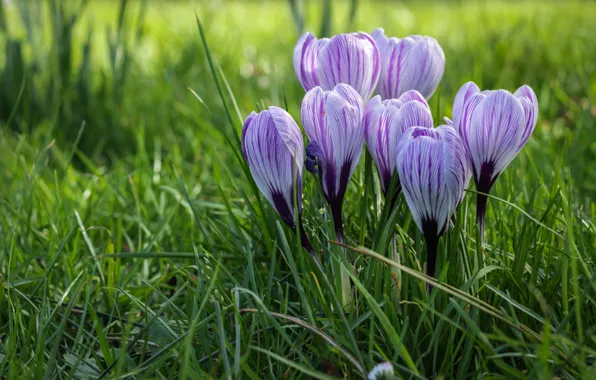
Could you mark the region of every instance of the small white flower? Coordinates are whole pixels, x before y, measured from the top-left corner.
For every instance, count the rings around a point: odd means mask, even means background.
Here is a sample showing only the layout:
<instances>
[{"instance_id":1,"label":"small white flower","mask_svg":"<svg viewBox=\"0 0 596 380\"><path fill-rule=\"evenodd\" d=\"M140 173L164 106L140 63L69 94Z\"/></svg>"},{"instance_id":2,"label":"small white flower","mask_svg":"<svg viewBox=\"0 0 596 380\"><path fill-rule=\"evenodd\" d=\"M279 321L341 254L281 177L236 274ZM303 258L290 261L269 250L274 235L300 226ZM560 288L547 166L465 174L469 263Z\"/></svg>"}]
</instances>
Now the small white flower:
<instances>
[{"instance_id":1,"label":"small white flower","mask_svg":"<svg viewBox=\"0 0 596 380\"><path fill-rule=\"evenodd\" d=\"M368 380L394 379L394 372L392 364L389 362L385 362L377 365L369 372L368 376Z\"/></svg>"}]
</instances>

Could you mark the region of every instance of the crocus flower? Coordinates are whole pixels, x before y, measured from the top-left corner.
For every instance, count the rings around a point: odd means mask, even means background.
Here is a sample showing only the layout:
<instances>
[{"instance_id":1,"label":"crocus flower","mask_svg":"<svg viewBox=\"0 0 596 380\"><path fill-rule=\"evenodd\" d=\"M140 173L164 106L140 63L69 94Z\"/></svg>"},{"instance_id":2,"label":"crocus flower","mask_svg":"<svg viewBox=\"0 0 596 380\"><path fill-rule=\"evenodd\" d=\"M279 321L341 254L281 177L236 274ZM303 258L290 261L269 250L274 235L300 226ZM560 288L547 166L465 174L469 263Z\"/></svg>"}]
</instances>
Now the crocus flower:
<instances>
[{"instance_id":1,"label":"crocus flower","mask_svg":"<svg viewBox=\"0 0 596 380\"><path fill-rule=\"evenodd\" d=\"M370 100L365 109L364 122L365 137L368 150L376 164L382 189L386 197L391 179L396 170L396 155L397 145L404 132L411 127L418 126L428 128L433 128L432 114L424 97L418 91L413 90L403 93L398 99L382 100L379 95Z\"/></svg>"},{"instance_id":2,"label":"crocus flower","mask_svg":"<svg viewBox=\"0 0 596 380\"><path fill-rule=\"evenodd\" d=\"M481 92L477 85L472 82L467 82L459 91L455 99L453 107L453 125L458 129L467 152L477 191L485 194L477 194L477 220L480 230L481 242L484 237L484 225L487 200L487 195L498 177L518 154L530 137L536 125L538 114L538 103L534 91L527 85L522 86L513 94L505 90L485 91Z\"/></svg>"},{"instance_id":3,"label":"crocus flower","mask_svg":"<svg viewBox=\"0 0 596 380\"><path fill-rule=\"evenodd\" d=\"M399 39L395 37L387 38L382 28L377 28L371 35L378 47L381 57L381 73L377 87L377 93L384 99L398 98L402 94L409 90L417 90L427 99L431 97L441 81L445 67L445 58L444 53L437 41L431 37L414 35Z\"/></svg>"},{"instance_id":4,"label":"crocus flower","mask_svg":"<svg viewBox=\"0 0 596 380\"><path fill-rule=\"evenodd\" d=\"M446 230L450 219L458 205L465 188L465 179L467 168L467 160L464 146L453 126L444 125L434 129L419 127L413 127L406 131L398 143L397 152L397 169L405 198L416 224L423 234L427 245L427 274L431 276L435 275L436 254L439 238Z\"/></svg>"},{"instance_id":5,"label":"crocus flower","mask_svg":"<svg viewBox=\"0 0 596 380\"><path fill-rule=\"evenodd\" d=\"M300 129L290 114L281 108L273 106L259 113L252 112L245 120L242 131L242 152L247 162L252 176L258 188L288 226L295 232L297 218L295 214L294 188L296 192L298 219L301 215L302 174L304 159L304 144ZM303 246L313 257L319 266L320 264L304 230L301 227L300 232Z\"/></svg>"},{"instance_id":6,"label":"crocus flower","mask_svg":"<svg viewBox=\"0 0 596 380\"><path fill-rule=\"evenodd\" d=\"M332 91L325 91L320 87L316 87L306 93L302 103L301 116L304 129L310 141L306 150L307 158L307 169L314 170L314 164L318 166L319 178L324 195L331 208L338 240L344 241L342 222L342 204L349 180L353 174L361 155L364 138L364 130L361 123L363 118L364 108L362 99L356 90L346 84L338 84Z\"/></svg>"},{"instance_id":7,"label":"crocus flower","mask_svg":"<svg viewBox=\"0 0 596 380\"><path fill-rule=\"evenodd\" d=\"M296 45L293 55L293 64L298 79L306 91L310 90L319 85L324 91L333 90L336 85L342 83L348 84L354 88L364 100L368 100L371 96L377 85L380 73L380 55L375 43L371 36L363 32L348 34L340 34L330 38L317 39L314 35L308 32L301 36Z\"/></svg>"}]
</instances>

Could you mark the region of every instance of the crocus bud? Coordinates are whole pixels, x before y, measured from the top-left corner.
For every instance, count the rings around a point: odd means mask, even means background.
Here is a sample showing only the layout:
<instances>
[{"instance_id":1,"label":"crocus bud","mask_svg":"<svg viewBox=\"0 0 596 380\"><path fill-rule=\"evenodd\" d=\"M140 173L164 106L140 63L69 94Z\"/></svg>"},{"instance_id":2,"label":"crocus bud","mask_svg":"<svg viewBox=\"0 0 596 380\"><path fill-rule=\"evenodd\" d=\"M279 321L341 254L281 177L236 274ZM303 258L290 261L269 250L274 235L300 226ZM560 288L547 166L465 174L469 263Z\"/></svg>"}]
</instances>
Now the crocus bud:
<instances>
[{"instance_id":1,"label":"crocus bud","mask_svg":"<svg viewBox=\"0 0 596 380\"><path fill-rule=\"evenodd\" d=\"M278 107L273 106L259 113L252 112L244 123L242 131L242 152L247 162L252 176L258 188L288 226L295 231L297 219L301 213L302 175L304 160L304 144L300 129L289 113ZM303 229L300 229L303 247L308 250L316 261L320 265ZM294 201L294 189L296 193L297 205ZM299 215L294 215L295 204Z\"/></svg>"},{"instance_id":2,"label":"crocus bud","mask_svg":"<svg viewBox=\"0 0 596 380\"><path fill-rule=\"evenodd\" d=\"M453 124L458 130L466 149L477 191L487 195L498 177L518 154L530 137L536 125L538 113L538 103L535 93L530 87L525 85L521 87L513 94L505 90L482 91L472 82L467 82L459 91L455 99L453 109ZM477 194L477 221L479 225L481 239L483 239L487 196L483 194Z\"/></svg>"},{"instance_id":3,"label":"crocus bud","mask_svg":"<svg viewBox=\"0 0 596 380\"><path fill-rule=\"evenodd\" d=\"M367 34L363 32L348 34L340 34L330 38L317 39L313 34L307 32L300 37L294 50L293 57L293 64L298 79L307 92L318 85L325 91L333 90L336 85L342 83L348 84L356 90L364 100L368 100L377 86L380 72L380 55L373 39Z\"/></svg>"},{"instance_id":4,"label":"crocus bud","mask_svg":"<svg viewBox=\"0 0 596 380\"><path fill-rule=\"evenodd\" d=\"M446 124L435 129L419 127L414 127L407 130L400 140L397 149L397 169L405 198L416 224L423 234L427 244L427 274L433 277L435 272L436 254L437 247L440 236L446 231L449 221L459 203L465 188L465 179L467 168L467 161L465 149L455 129Z\"/></svg>"},{"instance_id":5,"label":"crocus bud","mask_svg":"<svg viewBox=\"0 0 596 380\"><path fill-rule=\"evenodd\" d=\"M326 199L330 205L338 238L343 240L341 209L347 186L361 156L364 138L364 131L362 124L364 108L362 99L356 90L346 84L338 84L332 91L325 91L320 87L315 87L306 94L302 102L301 117L304 128L310 142L306 150L310 169L314 169L314 163L318 168L319 179Z\"/></svg>"},{"instance_id":6,"label":"crocus bud","mask_svg":"<svg viewBox=\"0 0 596 380\"><path fill-rule=\"evenodd\" d=\"M418 90L427 100L431 97L441 81L445 67L445 57L442 49L436 40L427 36L412 35L401 39L395 37L387 38L382 28L378 28L371 35L378 47L381 57L381 73L377 87L377 93L384 99L398 98L402 94L409 90Z\"/></svg>"},{"instance_id":7,"label":"crocus bud","mask_svg":"<svg viewBox=\"0 0 596 380\"><path fill-rule=\"evenodd\" d=\"M382 189L386 196L392 176L396 171L396 155L397 145L404 132L411 127L418 126L428 128L433 128L432 114L426 101L419 92L412 90L404 93L397 99L381 100L380 96L376 96L370 100L365 109L364 120L365 137L368 150L376 164Z\"/></svg>"}]
</instances>

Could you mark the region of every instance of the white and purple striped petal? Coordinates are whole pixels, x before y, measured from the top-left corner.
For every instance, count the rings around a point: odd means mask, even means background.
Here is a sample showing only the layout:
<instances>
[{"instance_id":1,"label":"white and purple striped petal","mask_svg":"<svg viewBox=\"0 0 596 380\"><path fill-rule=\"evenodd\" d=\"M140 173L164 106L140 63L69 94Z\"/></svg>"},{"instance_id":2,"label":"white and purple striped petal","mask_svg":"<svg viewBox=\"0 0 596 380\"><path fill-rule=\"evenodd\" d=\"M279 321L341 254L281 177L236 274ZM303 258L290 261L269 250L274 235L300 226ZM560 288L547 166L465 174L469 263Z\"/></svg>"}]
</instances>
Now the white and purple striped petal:
<instances>
[{"instance_id":1,"label":"white and purple striped petal","mask_svg":"<svg viewBox=\"0 0 596 380\"><path fill-rule=\"evenodd\" d=\"M348 34L340 34L328 39L318 39L310 33L306 33L301 36L294 50L293 63L297 77L307 92L318 85L324 90L332 90L337 84L344 83L352 86L366 101L370 98L377 85L380 73L380 55L373 38L364 32Z\"/></svg>"},{"instance_id":2,"label":"white and purple striped petal","mask_svg":"<svg viewBox=\"0 0 596 380\"><path fill-rule=\"evenodd\" d=\"M341 204L349 181L357 165L361 155L364 137L364 131L362 127L364 108L362 99L356 90L345 84L338 84L332 91L325 91L319 87L315 87L306 94L302 102L301 117L304 129L309 139L308 155L315 159L318 167L321 184L327 200L330 204Z\"/></svg>"},{"instance_id":3,"label":"white and purple striped petal","mask_svg":"<svg viewBox=\"0 0 596 380\"><path fill-rule=\"evenodd\" d=\"M474 95L481 92L479 88L475 83L470 81L463 85L458 92L454 100L452 114L453 124L457 130L461 124L461 120L464 112L464 106L469 104L469 99Z\"/></svg>"},{"instance_id":4,"label":"white and purple striped petal","mask_svg":"<svg viewBox=\"0 0 596 380\"><path fill-rule=\"evenodd\" d=\"M521 103L524 109L525 113L526 122L524 126L524 132L522 136L522 139L518 148L518 153L527 142L533 131L536 125L538 116L538 103L537 98L533 90L528 85L523 85L513 94Z\"/></svg>"},{"instance_id":5,"label":"white and purple striped petal","mask_svg":"<svg viewBox=\"0 0 596 380\"><path fill-rule=\"evenodd\" d=\"M312 34L306 31L299 39L294 49L293 58L293 64L296 75L305 90L307 91L315 87L321 85L317 75L318 59L320 49L329 42L329 38L318 39Z\"/></svg>"},{"instance_id":6,"label":"white and purple striped petal","mask_svg":"<svg viewBox=\"0 0 596 380\"><path fill-rule=\"evenodd\" d=\"M439 237L446 229L450 218L458 205L465 187L465 180L467 165L465 149L455 129L447 125L443 125L435 129L420 127L414 127L407 130L399 141L396 158L397 168L403 192L416 224L426 237Z\"/></svg>"},{"instance_id":7,"label":"white and purple striped petal","mask_svg":"<svg viewBox=\"0 0 596 380\"><path fill-rule=\"evenodd\" d=\"M430 37L415 35L400 39L394 37L388 38L381 27L372 33L381 55L381 73L376 92L384 99L396 98L408 90L418 90L426 99L430 98L438 86L444 73L445 65L445 57L442 49L436 40Z\"/></svg>"},{"instance_id":8,"label":"white and purple striped petal","mask_svg":"<svg viewBox=\"0 0 596 380\"><path fill-rule=\"evenodd\" d=\"M475 95L481 93L481 91L475 83L470 81L463 85L456 95L453 105L452 114L453 122L447 118L444 118L447 124L453 126L460 135L461 138L462 132L460 128L462 117L464 117L464 109L466 106L466 112L465 117L469 117L470 113L469 111L474 108L477 103L482 98L481 96L475 97L475 101L469 102L470 99ZM467 189L472 176L472 163L468 156L469 163L466 178L466 187Z\"/></svg>"},{"instance_id":9,"label":"white and purple striped petal","mask_svg":"<svg viewBox=\"0 0 596 380\"><path fill-rule=\"evenodd\" d=\"M291 228L295 228L294 203L293 199L294 189L294 178L298 202L298 210L300 210L302 187L302 172L304 160L304 144L300 129L289 113L278 107L273 106L257 114L253 112L249 115L244 123L242 131L242 152L248 164L251 173L259 189L283 219Z\"/></svg>"},{"instance_id":10,"label":"white and purple striped petal","mask_svg":"<svg viewBox=\"0 0 596 380\"><path fill-rule=\"evenodd\" d=\"M377 96L370 100L365 109L364 122L365 137L368 150L376 164L382 189L385 194L388 190L389 184L395 171L395 161L397 145L404 132L411 127L418 126L428 128L433 128L432 114L426 101L418 91L412 90L401 95L398 99L384 100Z\"/></svg>"}]
</instances>

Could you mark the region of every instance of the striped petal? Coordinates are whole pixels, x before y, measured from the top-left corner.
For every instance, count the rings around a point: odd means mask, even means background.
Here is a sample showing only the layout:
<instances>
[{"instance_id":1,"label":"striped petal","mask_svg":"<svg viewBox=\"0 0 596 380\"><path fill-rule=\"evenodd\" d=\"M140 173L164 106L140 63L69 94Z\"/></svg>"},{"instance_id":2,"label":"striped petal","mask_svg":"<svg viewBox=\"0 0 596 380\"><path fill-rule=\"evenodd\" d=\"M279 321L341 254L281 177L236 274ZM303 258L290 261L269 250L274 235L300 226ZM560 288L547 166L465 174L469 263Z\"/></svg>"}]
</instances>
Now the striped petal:
<instances>
[{"instance_id":1,"label":"striped petal","mask_svg":"<svg viewBox=\"0 0 596 380\"><path fill-rule=\"evenodd\" d=\"M463 117L469 118L469 116L474 108L485 96L473 96L482 92L475 83L470 81L463 85L458 92L454 100L452 113L453 121L452 121L445 117L445 120L448 125L452 125L461 136L462 136L461 126ZM465 181L465 188L467 188L472 177L472 163L468 156L469 163ZM473 97L474 97L474 100L470 102ZM463 201L463 194L462 199Z\"/></svg>"},{"instance_id":2,"label":"striped petal","mask_svg":"<svg viewBox=\"0 0 596 380\"><path fill-rule=\"evenodd\" d=\"M383 28L376 28L371 34L371 36L375 42L378 48L380 54L381 60L384 60L384 57L386 57L388 53L389 43L389 38L385 35L384 30Z\"/></svg>"},{"instance_id":3,"label":"striped petal","mask_svg":"<svg viewBox=\"0 0 596 380\"><path fill-rule=\"evenodd\" d=\"M427 101L421 93L415 90L409 90L400 95L398 99L403 103L405 103L411 101L417 101L425 105L429 110L430 112L430 108L428 105Z\"/></svg>"},{"instance_id":4,"label":"striped petal","mask_svg":"<svg viewBox=\"0 0 596 380\"><path fill-rule=\"evenodd\" d=\"M321 48L325 46L330 40L326 38L318 39L310 33L306 32L299 39L295 47L293 55L293 64L296 75L305 90L307 91L320 84L317 74L318 59Z\"/></svg>"},{"instance_id":5,"label":"striped petal","mask_svg":"<svg viewBox=\"0 0 596 380\"><path fill-rule=\"evenodd\" d=\"M293 199L294 185L294 177L296 180L296 189L298 196L298 209L300 210L300 202L302 190L302 172L304 160L304 143L299 127L290 115L283 109L276 107L269 107L269 109L258 113L253 112L249 115L244 123L242 131L242 151L256 184L265 197L290 227L295 228L294 203Z\"/></svg>"},{"instance_id":6,"label":"striped petal","mask_svg":"<svg viewBox=\"0 0 596 380\"><path fill-rule=\"evenodd\" d=\"M351 86L344 84L340 84L330 91L324 91L321 87L316 87L308 92L303 99L301 113L302 124L311 144L316 144L316 149L308 149L317 160L318 169L322 187L328 202L342 202L349 181L360 159L364 137L364 131L361 124L364 112L363 102L359 94Z\"/></svg>"},{"instance_id":7,"label":"striped petal","mask_svg":"<svg viewBox=\"0 0 596 380\"><path fill-rule=\"evenodd\" d=\"M418 90L426 99L430 98L438 86L444 73L445 63L445 57L442 49L436 40L430 37L413 35L400 40L394 37L388 39L381 28L373 32L373 37L378 46L381 53L381 75L377 87L377 91L383 99L396 98L408 90Z\"/></svg>"},{"instance_id":8,"label":"striped petal","mask_svg":"<svg viewBox=\"0 0 596 380\"><path fill-rule=\"evenodd\" d=\"M320 51L316 73L323 90L331 90L338 84L343 83L348 84L356 90L364 100L368 100L376 87L380 73L380 57L378 49L373 39L366 33L360 32L351 34L340 34L332 38Z\"/></svg>"},{"instance_id":9,"label":"striped petal","mask_svg":"<svg viewBox=\"0 0 596 380\"><path fill-rule=\"evenodd\" d=\"M518 99L521 103L524 109L526 122L524 126L524 131L520 145L518 147L518 153L527 142L533 131L536 125L538 116L538 103L537 98L533 90L529 86L525 85L517 90L514 94Z\"/></svg>"},{"instance_id":10,"label":"striped petal","mask_svg":"<svg viewBox=\"0 0 596 380\"><path fill-rule=\"evenodd\" d=\"M443 125L436 129L414 127L407 130L399 142L397 150L397 169L404 194L416 224L426 237L432 236L439 237L445 230L449 221L461 199L465 184L465 175L467 168L465 149L455 129L447 125Z\"/></svg>"},{"instance_id":11,"label":"striped petal","mask_svg":"<svg viewBox=\"0 0 596 380\"><path fill-rule=\"evenodd\" d=\"M461 121L465 106L471 97L476 93L480 93L480 89L478 87L475 83L470 81L463 85L458 92L454 100L452 113L453 123L456 129L459 129Z\"/></svg>"},{"instance_id":12,"label":"striped petal","mask_svg":"<svg viewBox=\"0 0 596 380\"><path fill-rule=\"evenodd\" d=\"M368 150L376 164L383 192L387 192L391 178L395 170L395 161L397 145L404 132L411 127L417 126L432 128L432 116L428 105L422 96L416 90L405 92L399 99L394 99L381 101L379 96L374 97L366 106L364 120L365 137Z\"/></svg>"}]
</instances>

